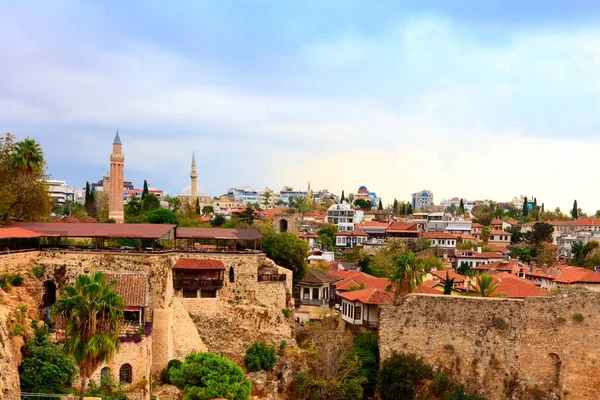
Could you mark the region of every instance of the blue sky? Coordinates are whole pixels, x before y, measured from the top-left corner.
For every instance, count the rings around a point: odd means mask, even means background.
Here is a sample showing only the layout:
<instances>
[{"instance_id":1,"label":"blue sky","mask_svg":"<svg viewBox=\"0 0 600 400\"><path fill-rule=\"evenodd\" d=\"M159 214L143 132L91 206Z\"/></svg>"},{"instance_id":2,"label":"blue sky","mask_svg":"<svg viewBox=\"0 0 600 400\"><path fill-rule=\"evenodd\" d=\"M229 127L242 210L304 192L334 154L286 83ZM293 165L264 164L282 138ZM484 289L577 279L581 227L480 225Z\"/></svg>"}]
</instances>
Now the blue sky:
<instances>
[{"instance_id":1,"label":"blue sky","mask_svg":"<svg viewBox=\"0 0 600 400\"><path fill-rule=\"evenodd\" d=\"M592 212L600 208L594 183L599 175L596 159L599 125L597 106L600 96L600 5L581 1L453 1L212 1L208 2L118 1L6 2L0 5L0 51L4 58L0 66L0 126L20 138L31 136L42 143L51 175L78 187L99 178L107 168L112 140L118 127L124 145L126 179L140 186L144 179L174 195L189 184L189 167L192 149L196 152L200 184L210 195L221 195L229 186L249 185L257 188L304 187L309 179L313 187L350 192L363 185L383 196L385 204L425 188L433 190L436 202L450 196L505 201L521 194L536 197L550 207L569 208L576 197L582 209Z\"/></svg>"}]
</instances>

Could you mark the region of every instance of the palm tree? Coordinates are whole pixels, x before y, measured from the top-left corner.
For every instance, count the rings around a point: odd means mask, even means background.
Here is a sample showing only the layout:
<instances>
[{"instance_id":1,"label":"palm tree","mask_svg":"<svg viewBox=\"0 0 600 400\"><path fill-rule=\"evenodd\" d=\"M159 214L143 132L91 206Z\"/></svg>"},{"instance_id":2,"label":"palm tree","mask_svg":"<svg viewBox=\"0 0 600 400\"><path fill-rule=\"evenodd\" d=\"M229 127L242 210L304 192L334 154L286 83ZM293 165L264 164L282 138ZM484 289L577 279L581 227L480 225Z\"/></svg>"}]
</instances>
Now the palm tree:
<instances>
[{"instance_id":1,"label":"palm tree","mask_svg":"<svg viewBox=\"0 0 600 400\"><path fill-rule=\"evenodd\" d=\"M408 251L396 257L393 262L395 266L391 276L389 278L391 284L387 287L394 290L395 297L413 292L416 288L420 286L423 280L423 275L425 274L423 260L417 259L414 253L410 251Z\"/></svg>"},{"instance_id":2,"label":"palm tree","mask_svg":"<svg viewBox=\"0 0 600 400\"><path fill-rule=\"evenodd\" d=\"M444 286L443 293L445 295L451 295L453 287L454 287L455 278L449 278L449 274L447 270L446 273L446 278L444 282Z\"/></svg>"},{"instance_id":3,"label":"palm tree","mask_svg":"<svg viewBox=\"0 0 600 400\"><path fill-rule=\"evenodd\" d=\"M491 236L491 231L489 227L488 226L484 226L482 229L481 234L481 238L485 245L487 245L489 240Z\"/></svg>"},{"instance_id":4,"label":"palm tree","mask_svg":"<svg viewBox=\"0 0 600 400\"><path fill-rule=\"evenodd\" d=\"M268 209L270 204L271 192L266 190L263 192L264 198L264 203L265 209Z\"/></svg>"},{"instance_id":5,"label":"palm tree","mask_svg":"<svg viewBox=\"0 0 600 400\"><path fill-rule=\"evenodd\" d=\"M16 143L12 156L13 166L18 169L25 171L29 174L35 172L42 170L44 165L44 160L43 153L39 144L34 140L28 137L20 142Z\"/></svg>"},{"instance_id":6,"label":"palm tree","mask_svg":"<svg viewBox=\"0 0 600 400\"><path fill-rule=\"evenodd\" d=\"M482 297L501 297L505 295L502 293L494 293L499 288L500 284L497 280L495 282L491 275L483 274L476 277L476 286L469 282L469 286L477 296Z\"/></svg>"},{"instance_id":7,"label":"palm tree","mask_svg":"<svg viewBox=\"0 0 600 400\"><path fill-rule=\"evenodd\" d=\"M65 331L66 342L64 347L67 353L73 356L78 366L81 379L81 390L80 399L83 400L87 381L100 364L111 359L113 355L119 348L120 343L118 339L123 318L124 299L115 292L114 288L116 281L107 282L102 272L98 271L89 275L80 275L76 278L75 286L63 286L60 300L54 305L54 311L66 320Z\"/></svg>"}]
</instances>

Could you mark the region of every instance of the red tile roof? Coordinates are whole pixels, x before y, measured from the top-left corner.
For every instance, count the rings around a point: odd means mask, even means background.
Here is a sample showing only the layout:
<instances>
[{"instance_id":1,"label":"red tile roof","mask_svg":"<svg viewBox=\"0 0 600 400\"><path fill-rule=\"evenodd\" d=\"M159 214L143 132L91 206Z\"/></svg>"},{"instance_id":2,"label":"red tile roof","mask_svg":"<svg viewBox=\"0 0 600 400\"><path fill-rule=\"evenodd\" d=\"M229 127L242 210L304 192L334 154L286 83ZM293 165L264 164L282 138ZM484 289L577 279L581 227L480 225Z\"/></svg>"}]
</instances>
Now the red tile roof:
<instances>
[{"instance_id":1,"label":"red tile roof","mask_svg":"<svg viewBox=\"0 0 600 400\"><path fill-rule=\"evenodd\" d=\"M263 236L258 230L250 228L240 229L218 228L201 228L179 227L176 232L176 237L179 239L213 239L236 240L258 240L263 238Z\"/></svg>"},{"instance_id":2,"label":"red tile roof","mask_svg":"<svg viewBox=\"0 0 600 400\"><path fill-rule=\"evenodd\" d=\"M390 224L389 222L375 221L365 221L363 222L355 225L356 229L360 229L362 227L376 227L387 228L391 225Z\"/></svg>"},{"instance_id":3,"label":"red tile roof","mask_svg":"<svg viewBox=\"0 0 600 400\"><path fill-rule=\"evenodd\" d=\"M466 277L453 271L448 271L444 270L444 271L437 270L435 271L430 271L431 274L436 277L440 279L441 282L445 282L446 278L446 274L448 274L448 278L450 279L454 278L454 282L456 283L460 283L464 282Z\"/></svg>"},{"instance_id":4,"label":"red tile roof","mask_svg":"<svg viewBox=\"0 0 600 400\"><path fill-rule=\"evenodd\" d=\"M176 228L176 225L166 224L126 224L104 223L79 223L75 224L53 223L19 222L14 225L16 226L39 233L45 236L78 237L123 238L158 239L167 235Z\"/></svg>"},{"instance_id":5,"label":"red tile roof","mask_svg":"<svg viewBox=\"0 0 600 400\"><path fill-rule=\"evenodd\" d=\"M336 232L335 236L351 236L349 237L358 236L368 236L368 234L362 231L358 230L353 230L355 231L344 231Z\"/></svg>"},{"instance_id":6,"label":"red tile roof","mask_svg":"<svg viewBox=\"0 0 600 400\"><path fill-rule=\"evenodd\" d=\"M417 229L417 223L405 222L394 222L387 228L391 231L399 231L412 230L416 231Z\"/></svg>"},{"instance_id":7,"label":"red tile roof","mask_svg":"<svg viewBox=\"0 0 600 400\"><path fill-rule=\"evenodd\" d=\"M474 268L476 270L483 270L485 271L489 270L504 271L508 271L513 274L516 274L520 269L519 263L517 259L510 259L508 260L502 260L496 261L486 264L480 265Z\"/></svg>"},{"instance_id":8,"label":"red tile roof","mask_svg":"<svg viewBox=\"0 0 600 400\"><path fill-rule=\"evenodd\" d=\"M105 272L104 275L107 282L114 280L116 280L115 290L124 300L126 307L148 307L148 298L147 294L148 286L148 278L146 274L140 273L123 273Z\"/></svg>"},{"instance_id":9,"label":"red tile roof","mask_svg":"<svg viewBox=\"0 0 600 400\"><path fill-rule=\"evenodd\" d=\"M512 234L508 232L506 232L502 230L491 230L491 235L506 235L511 236Z\"/></svg>"},{"instance_id":10,"label":"red tile roof","mask_svg":"<svg viewBox=\"0 0 600 400\"><path fill-rule=\"evenodd\" d=\"M453 235L460 241L473 241L478 239L474 236L469 234L455 234L457 235Z\"/></svg>"},{"instance_id":11,"label":"red tile roof","mask_svg":"<svg viewBox=\"0 0 600 400\"><path fill-rule=\"evenodd\" d=\"M377 288L382 290L386 290L390 283L387 278L378 278L368 274L358 271L330 271L329 273L343 279L335 284L338 291L347 291L354 287L364 285L365 288Z\"/></svg>"},{"instance_id":12,"label":"red tile roof","mask_svg":"<svg viewBox=\"0 0 600 400\"><path fill-rule=\"evenodd\" d=\"M363 304L374 305L391 304L394 299L393 293L383 290L376 288L367 288L365 289L340 293L339 296L349 301L357 301L363 303Z\"/></svg>"},{"instance_id":13,"label":"red tile roof","mask_svg":"<svg viewBox=\"0 0 600 400\"><path fill-rule=\"evenodd\" d=\"M42 236L42 234L25 229L17 227L0 227L0 239L11 239L30 238L34 238Z\"/></svg>"},{"instance_id":14,"label":"red tile roof","mask_svg":"<svg viewBox=\"0 0 600 400\"><path fill-rule=\"evenodd\" d=\"M422 282L421 287L420 287L413 293L426 294L443 295L443 292L434 288L435 287L439 285L439 283L435 281L431 280L427 281Z\"/></svg>"},{"instance_id":15,"label":"red tile roof","mask_svg":"<svg viewBox=\"0 0 600 400\"><path fill-rule=\"evenodd\" d=\"M592 218L585 218L579 219L575 221L575 225L580 226L596 226L600 225L600 218L590 217Z\"/></svg>"},{"instance_id":16,"label":"red tile roof","mask_svg":"<svg viewBox=\"0 0 600 400\"><path fill-rule=\"evenodd\" d=\"M311 234L307 232L298 232L294 234L302 239L315 238L313 239L319 238L319 235L315 234Z\"/></svg>"},{"instance_id":17,"label":"red tile roof","mask_svg":"<svg viewBox=\"0 0 600 400\"><path fill-rule=\"evenodd\" d=\"M495 292L504 294L504 297L511 298L519 298L532 297L549 296L550 292L537 286L532 282L518 277L507 272L503 272L492 276L494 277L494 282L498 282L500 285Z\"/></svg>"},{"instance_id":18,"label":"red tile roof","mask_svg":"<svg viewBox=\"0 0 600 400\"><path fill-rule=\"evenodd\" d=\"M424 239L456 239L455 235L443 232L426 232L422 235Z\"/></svg>"},{"instance_id":19,"label":"red tile roof","mask_svg":"<svg viewBox=\"0 0 600 400\"><path fill-rule=\"evenodd\" d=\"M226 269L222 261L218 260L192 259L194 258L179 258L172 268L175 269L180 269L203 270L224 270Z\"/></svg>"}]
</instances>

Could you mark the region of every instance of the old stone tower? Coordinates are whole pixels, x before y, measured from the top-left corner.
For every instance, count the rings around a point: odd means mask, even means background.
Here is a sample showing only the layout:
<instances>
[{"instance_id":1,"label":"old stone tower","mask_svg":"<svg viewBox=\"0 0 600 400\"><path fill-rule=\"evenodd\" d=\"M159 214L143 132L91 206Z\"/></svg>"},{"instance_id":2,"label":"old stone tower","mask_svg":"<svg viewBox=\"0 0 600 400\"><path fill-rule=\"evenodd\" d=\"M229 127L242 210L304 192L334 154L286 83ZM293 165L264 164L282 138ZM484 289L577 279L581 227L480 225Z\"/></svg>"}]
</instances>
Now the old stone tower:
<instances>
[{"instance_id":1,"label":"old stone tower","mask_svg":"<svg viewBox=\"0 0 600 400\"><path fill-rule=\"evenodd\" d=\"M192 207L196 207L197 195L197 178L198 176L196 170L196 165L194 152L193 151L192 160L190 177L191 179L191 195L190 199Z\"/></svg>"},{"instance_id":2,"label":"old stone tower","mask_svg":"<svg viewBox=\"0 0 600 400\"><path fill-rule=\"evenodd\" d=\"M124 223L124 204L123 199L124 177L124 156L122 153L122 144L117 130L117 132L113 142L113 150L110 156L110 176L109 180L110 184L109 195L109 218L115 219L117 223Z\"/></svg>"}]
</instances>

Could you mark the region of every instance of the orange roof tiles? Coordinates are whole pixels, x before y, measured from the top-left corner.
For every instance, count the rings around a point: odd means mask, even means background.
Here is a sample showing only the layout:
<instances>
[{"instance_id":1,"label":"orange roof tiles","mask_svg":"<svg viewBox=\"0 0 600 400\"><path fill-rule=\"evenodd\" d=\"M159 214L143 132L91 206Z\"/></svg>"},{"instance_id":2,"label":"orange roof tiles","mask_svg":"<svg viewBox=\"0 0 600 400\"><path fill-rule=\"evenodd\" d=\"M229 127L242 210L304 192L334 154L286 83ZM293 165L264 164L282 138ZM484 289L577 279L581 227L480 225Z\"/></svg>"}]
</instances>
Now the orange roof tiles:
<instances>
[{"instance_id":1,"label":"orange roof tiles","mask_svg":"<svg viewBox=\"0 0 600 400\"><path fill-rule=\"evenodd\" d=\"M356 236L368 236L368 234L362 231L358 230L353 230L355 231L344 231L336 232L335 236L351 236L349 237Z\"/></svg>"},{"instance_id":2,"label":"orange roof tiles","mask_svg":"<svg viewBox=\"0 0 600 400\"><path fill-rule=\"evenodd\" d=\"M414 293L422 294L426 294L443 295L443 292L439 290L435 289L435 287L440 284L439 283L435 281L431 280L427 281L424 281L418 289L416 289Z\"/></svg>"},{"instance_id":3,"label":"orange roof tiles","mask_svg":"<svg viewBox=\"0 0 600 400\"><path fill-rule=\"evenodd\" d=\"M549 296L550 292L537 286L532 282L518 277L506 272L493 275L494 281L499 283L499 286L495 293L500 293L504 294L504 297L511 298L540 297L543 296Z\"/></svg>"},{"instance_id":4,"label":"orange roof tiles","mask_svg":"<svg viewBox=\"0 0 600 400\"><path fill-rule=\"evenodd\" d=\"M459 283L464 282L466 277L453 271L446 270L442 271L441 270L438 270L434 271L430 271L431 274L441 280L441 282L445 282L446 278L446 274L448 274L448 278L450 279L454 279L454 283Z\"/></svg>"},{"instance_id":5,"label":"orange roof tiles","mask_svg":"<svg viewBox=\"0 0 600 400\"><path fill-rule=\"evenodd\" d=\"M176 228L176 225L166 224L125 224L103 223L79 223L75 224L53 223L19 222L14 225L16 226L39 233L43 236L82 237L121 238L158 239L168 234Z\"/></svg>"},{"instance_id":6,"label":"orange roof tiles","mask_svg":"<svg viewBox=\"0 0 600 400\"><path fill-rule=\"evenodd\" d=\"M389 227L390 223L389 222L375 221L365 221L363 222L355 225L356 229L360 229L362 227L380 227L385 228Z\"/></svg>"},{"instance_id":7,"label":"orange roof tiles","mask_svg":"<svg viewBox=\"0 0 600 400\"><path fill-rule=\"evenodd\" d=\"M347 291L354 287L364 285L365 288L377 288L382 290L386 290L390 283L387 278L380 278L358 271L330 271L329 274L342 278L343 279L335 284L338 291Z\"/></svg>"},{"instance_id":8,"label":"orange roof tiles","mask_svg":"<svg viewBox=\"0 0 600 400\"><path fill-rule=\"evenodd\" d=\"M376 288L367 288L365 289L359 290L342 293L339 294L339 296L349 301L356 301L360 302L364 304L372 305L391 304L394 299L393 293L383 290Z\"/></svg>"},{"instance_id":9,"label":"orange roof tiles","mask_svg":"<svg viewBox=\"0 0 600 400\"><path fill-rule=\"evenodd\" d=\"M104 276L107 282L114 280L116 280L115 290L124 300L126 307L148 307L148 298L147 294L148 286L148 279L146 274L140 273L119 273L105 272Z\"/></svg>"},{"instance_id":10,"label":"orange roof tiles","mask_svg":"<svg viewBox=\"0 0 600 400\"><path fill-rule=\"evenodd\" d=\"M422 235L424 239L457 239L454 235L443 232L426 232Z\"/></svg>"},{"instance_id":11,"label":"orange roof tiles","mask_svg":"<svg viewBox=\"0 0 600 400\"><path fill-rule=\"evenodd\" d=\"M388 227L389 231L401 231L412 230L416 231L417 229L417 223L405 222L394 222Z\"/></svg>"},{"instance_id":12,"label":"orange roof tiles","mask_svg":"<svg viewBox=\"0 0 600 400\"><path fill-rule=\"evenodd\" d=\"M32 238L36 238L44 235L39 233L25 229L17 227L0 227L0 239L13 239Z\"/></svg>"}]
</instances>

